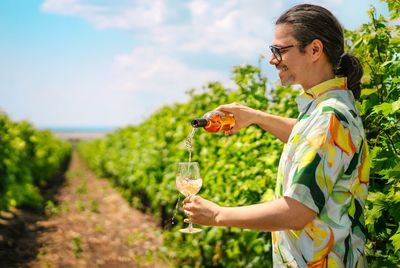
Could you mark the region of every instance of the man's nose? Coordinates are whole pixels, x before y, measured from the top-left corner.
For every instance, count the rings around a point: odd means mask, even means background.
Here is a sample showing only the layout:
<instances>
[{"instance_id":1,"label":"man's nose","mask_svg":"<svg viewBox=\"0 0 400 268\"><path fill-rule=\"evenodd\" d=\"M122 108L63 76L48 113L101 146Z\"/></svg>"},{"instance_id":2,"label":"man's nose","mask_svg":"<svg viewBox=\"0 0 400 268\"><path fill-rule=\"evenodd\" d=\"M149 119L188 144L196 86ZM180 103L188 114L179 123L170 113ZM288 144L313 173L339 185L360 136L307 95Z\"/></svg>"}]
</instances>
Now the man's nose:
<instances>
[{"instance_id":1,"label":"man's nose","mask_svg":"<svg viewBox=\"0 0 400 268\"><path fill-rule=\"evenodd\" d=\"M272 52L270 56L269 63L272 65L278 65L279 63L278 59L277 59L273 53Z\"/></svg>"}]
</instances>

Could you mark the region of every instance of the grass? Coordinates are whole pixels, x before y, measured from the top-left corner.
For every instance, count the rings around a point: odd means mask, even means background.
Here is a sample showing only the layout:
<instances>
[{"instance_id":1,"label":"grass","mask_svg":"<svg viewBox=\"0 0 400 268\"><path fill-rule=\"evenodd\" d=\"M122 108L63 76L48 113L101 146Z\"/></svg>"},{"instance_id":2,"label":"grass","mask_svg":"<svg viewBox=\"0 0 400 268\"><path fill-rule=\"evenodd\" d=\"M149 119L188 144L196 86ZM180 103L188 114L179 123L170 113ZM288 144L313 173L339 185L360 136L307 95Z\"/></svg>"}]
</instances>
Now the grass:
<instances>
[{"instance_id":1,"label":"grass","mask_svg":"<svg viewBox=\"0 0 400 268\"><path fill-rule=\"evenodd\" d=\"M98 232L103 232L104 230L104 225L100 224L101 223L96 223L95 227L95 231Z\"/></svg>"},{"instance_id":2,"label":"grass","mask_svg":"<svg viewBox=\"0 0 400 268\"><path fill-rule=\"evenodd\" d=\"M98 200L94 199L93 199L90 204L90 211L94 213L99 213L99 204Z\"/></svg>"},{"instance_id":3,"label":"grass","mask_svg":"<svg viewBox=\"0 0 400 268\"><path fill-rule=\"evenodd\" d=\"M87 183L86 181L82 181L80 185L77 187L75 191L77 195L78 194L80 195L82 194L86 194L88 192Z\"/></svg>"},{"instance_id":4,"label":"grass","mask_svg":"<svg viewBox=\"0 0 400 268\"><path fill-rule=\"evenodd\" d=\"M76 169L78 170L71 170L66 173L66 175L65 175L67 179L71 179L75 177L83 177L85 174L84 170Z\"/></svg>"},{"instance_id":5,"label":"grass","mask_svg":"<svg viewBox=\"0 0 400 268\"><path fill-rule=\"evenodd\" d=\"M51 216L60 214L60 207L55 204L52 200L48 200L45 205L45 211L47 215Z\"/></svg>"},{"instance_id":6,"label":"grass","mask_svg":"<svg viewBox=\"0 0 400 268\"><path fill-rule=\"evenodd\" d=\"M145 239L145 235L141 232L137 231L139 232L133 232L129 233L127 237L127 242L129 246L130 244L130 246L134 244L139 241L141 241Z\"/></svg>"},{"instance_id":7,"label":"grass","mask_svg":"<svg viewBox=\"0 0 400 268\"><path fill-rule=\"evenodd\" d=\"M76 208L77 208L79 212L84 212L86 208L84 202L82 201L77 201L76 204Z\"/></svg>"},{"instance_id":8,"label":"grass","mask_svg":"<svg viewBox=\"0 0 400 268\"><path fill-rule=\"evenodd\" d=\"M80 258L82 253L82 246L81 248L82 243L80 235L78 234L79 235L75 235L72 239L72 247L73 253L75 257L76 258Z\"/></svg>"}]
</instances>

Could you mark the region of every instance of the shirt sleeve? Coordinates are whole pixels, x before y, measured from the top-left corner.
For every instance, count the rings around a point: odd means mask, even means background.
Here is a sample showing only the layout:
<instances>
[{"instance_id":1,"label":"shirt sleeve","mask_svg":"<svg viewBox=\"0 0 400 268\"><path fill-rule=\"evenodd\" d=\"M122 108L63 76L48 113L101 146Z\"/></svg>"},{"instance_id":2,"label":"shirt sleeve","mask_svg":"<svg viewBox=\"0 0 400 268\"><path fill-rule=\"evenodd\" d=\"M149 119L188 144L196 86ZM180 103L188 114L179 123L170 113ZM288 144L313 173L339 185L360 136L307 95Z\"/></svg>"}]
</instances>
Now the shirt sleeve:
<instances>
[{"instance_id":1,"label":"shirt sleeve","mask_svg":"<svg viewBox=\"0 0 400 268\"><path fill-rule=\"evenodd\" d=\"M343 118L332 112L319 112L311 121L310 129L301 139L292 159L293 161L289 174L288 183L284 195L292 198L300 202L314 211L318 214L322 211L330 195L335 184L348 166L356 150L354 145L352 139L349 129L345 128L343 124Z\"/></svg>"}]
</instances>

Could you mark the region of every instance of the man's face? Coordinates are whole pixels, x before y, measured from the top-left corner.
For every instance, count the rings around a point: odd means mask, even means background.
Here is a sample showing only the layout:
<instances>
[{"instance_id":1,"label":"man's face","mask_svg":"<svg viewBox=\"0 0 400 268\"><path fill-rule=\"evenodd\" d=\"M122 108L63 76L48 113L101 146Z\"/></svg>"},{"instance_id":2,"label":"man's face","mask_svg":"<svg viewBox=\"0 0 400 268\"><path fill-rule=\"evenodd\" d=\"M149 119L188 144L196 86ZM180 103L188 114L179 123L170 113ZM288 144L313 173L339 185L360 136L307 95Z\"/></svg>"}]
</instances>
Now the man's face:
<instances>
[{"instance_id":1,"label":"man's face","mask_svg":"<svg viewBox=\"0 0 400 268\"><path fill-rule=\"evenodd\" d=\"M276 66L282 85L286 86L293 84L299 84L303 85L304 80L306 79L307 65L308 61L307 54L300 52L298 45L298 41L292 36L292 26L288 24L278 24L275 29L275 33L273 42L273 46L285 49L280 49L281 60L277 57L272 54L269 63Z\"/></svg>"}]
</instances>

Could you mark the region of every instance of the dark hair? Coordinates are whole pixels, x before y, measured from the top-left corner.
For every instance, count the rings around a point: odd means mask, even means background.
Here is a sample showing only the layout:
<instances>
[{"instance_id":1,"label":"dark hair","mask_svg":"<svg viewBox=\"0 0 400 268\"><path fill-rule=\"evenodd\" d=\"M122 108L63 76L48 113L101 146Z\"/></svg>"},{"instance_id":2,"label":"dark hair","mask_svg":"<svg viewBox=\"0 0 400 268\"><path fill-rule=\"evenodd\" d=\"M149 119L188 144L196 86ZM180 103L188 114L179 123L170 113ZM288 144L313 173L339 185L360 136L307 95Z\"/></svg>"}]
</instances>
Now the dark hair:
<instances>
[{"instance_id":1,"label":"dark hair","mask_svg":"<svg viewBox=\"0 0 400 268\"><path fill-rule=\"evenodd\" d=\"M304 48L315 39L319 40L323 43L324 51L328 59L332 66L335 75L347 77L348 88L353 92L355 99L359 98L361 89L360 86L360 81L363 74L363 70L360 61L355 57L344 52L344 36L342 27L334 15L326 9L320 6L308 4L301 4L293 7L280 16L276 22L276 25L281 24L289 24L293 26L293 36L299 43L300 51L304 53Z\"/></svg>"}]
</instances>

